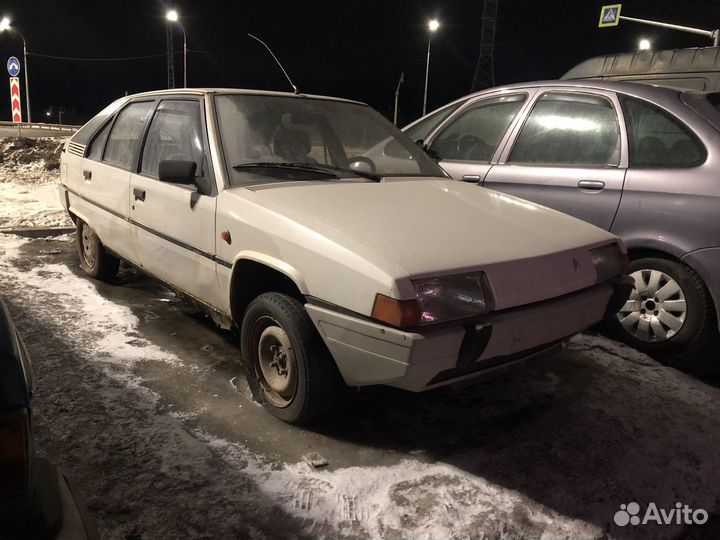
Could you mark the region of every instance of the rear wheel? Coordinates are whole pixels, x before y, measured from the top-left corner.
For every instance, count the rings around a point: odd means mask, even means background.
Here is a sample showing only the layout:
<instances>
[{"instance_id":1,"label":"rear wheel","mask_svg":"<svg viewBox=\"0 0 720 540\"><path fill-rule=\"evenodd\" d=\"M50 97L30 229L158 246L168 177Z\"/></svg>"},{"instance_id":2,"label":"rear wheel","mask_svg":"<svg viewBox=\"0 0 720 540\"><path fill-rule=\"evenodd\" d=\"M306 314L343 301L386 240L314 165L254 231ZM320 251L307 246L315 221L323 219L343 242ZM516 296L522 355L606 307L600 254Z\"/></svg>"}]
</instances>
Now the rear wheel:
<instances>
[{"instance_id":1,"label":"rear wheel","mask_svg":"<svg viewBox=\"0 0 720 540\"><path fill-rule=\"evenodd\" d=\"M628 274L635 280L635 286L625 304L616 315L610 316L607 322L613 336L640 350L667 362L680 364L694 355L703 347L714 333L714 310L707 290L701 278L693 270L679 262L658 258L644 258L634 260L629 264Z\"/></svg>"},{"instance_id":2,"label":"rear wheel","mask_svg":"<svg viewBox=\"0 0 720 540\"><path fill-rule=\"evenodd\" d=\"M80 263L80 267L89 275L94 278L104 281L111 281L117 273L119 266L119 259L106 251L93 229L86 223L78 218L76 226L76 241Z\"/></svg>"},{"instance_id":3,"label":"rear wheel","mask_svg":"<svg viewBox=\"0 0 720 540\"><path fill-rule=\"evenodd\" d=\"M241 351L248 382L254 396L268 412L289 423L306 424L318 419L329 411L335 400L339 386L339 376L331 358L302 304L294 298L285 294L271 292L262 294L251 303L244 316L241 329Z\"/></svg>"}]
</instances>

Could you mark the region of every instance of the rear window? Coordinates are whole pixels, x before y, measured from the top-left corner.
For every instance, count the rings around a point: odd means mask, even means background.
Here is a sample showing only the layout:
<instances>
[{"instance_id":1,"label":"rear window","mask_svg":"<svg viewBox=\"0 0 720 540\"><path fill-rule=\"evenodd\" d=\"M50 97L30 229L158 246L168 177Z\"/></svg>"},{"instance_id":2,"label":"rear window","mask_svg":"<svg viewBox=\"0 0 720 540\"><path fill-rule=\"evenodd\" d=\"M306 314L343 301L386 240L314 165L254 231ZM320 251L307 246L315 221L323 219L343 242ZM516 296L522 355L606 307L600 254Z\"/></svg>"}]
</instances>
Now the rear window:
<instances>
[{"instance_id":1,"label":"rear window","mask_svg":"<svg viewBox=\"0 0 720 540\"><path fill-rule=\"evenodd\" d=\"M624 110L629 136L630 166L646 168L679 168L694 167L703 163L707 156L706 150L695 134L688 127L672 114L646 101L624 95L620 98Z\"/></svg>"},{"instance_id":2,"label":"rear window","mask_svg":"<svg viewBox=\"0 0 720 540\"><path fill-rule=\"evenodd\" d=\"M104 124L106 120L116 112L126 100L126 98L122 98L115 101L101 111L72 136L71 141L78 144L87 145L89 141L97 131Z\"/></svg>"}]
</instances>

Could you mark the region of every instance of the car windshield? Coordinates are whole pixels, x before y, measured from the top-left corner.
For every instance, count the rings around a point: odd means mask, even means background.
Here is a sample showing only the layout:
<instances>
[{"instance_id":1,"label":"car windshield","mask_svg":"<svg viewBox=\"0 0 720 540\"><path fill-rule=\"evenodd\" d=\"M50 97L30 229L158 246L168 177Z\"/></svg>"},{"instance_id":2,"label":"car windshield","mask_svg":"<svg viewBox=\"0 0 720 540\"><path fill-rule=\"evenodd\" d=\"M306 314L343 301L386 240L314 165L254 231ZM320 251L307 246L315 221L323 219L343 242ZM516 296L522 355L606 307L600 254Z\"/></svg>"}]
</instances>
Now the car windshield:
<instances>
[{"instance_id":1,"label":"car windshield","mask_svg":"<svg viewBox=\"0 0 720 540\"><path fill-rule=\"evenodd\" d=\"M441 168L421 149L381 115L365 105L347 102L303 97L233 94L216 95L216 107L223 150L230 174L230 185L243 186L290 180L323 180L328 181L351 178L358 181L370 181L389 176L447 177Z\"/></svg>"}]
</instances>

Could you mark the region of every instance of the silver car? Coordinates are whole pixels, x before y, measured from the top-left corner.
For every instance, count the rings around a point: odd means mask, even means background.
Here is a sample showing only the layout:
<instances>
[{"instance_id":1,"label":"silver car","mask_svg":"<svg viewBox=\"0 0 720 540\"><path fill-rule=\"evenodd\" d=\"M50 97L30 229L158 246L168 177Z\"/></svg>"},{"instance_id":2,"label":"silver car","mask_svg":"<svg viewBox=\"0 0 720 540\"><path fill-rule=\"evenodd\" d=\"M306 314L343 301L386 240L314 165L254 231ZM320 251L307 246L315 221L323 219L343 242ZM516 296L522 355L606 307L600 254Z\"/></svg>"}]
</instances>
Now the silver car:
<instances>
[{"instance_id":1,"label":"silver car","mask_svg":"<svg viewBox=\"0 0 720 540\"><path fill-rule=\"evenodd\" d=\"M620 236L628 247L635 287L623 308L607 322L615 335L632 346L660 357L680 359L696 353L718 330L720 307L720 93L687 92L632 83L588 81L545 81L494 88L466 96L405 127L405 133L425 147L454 178L527 199L586 220Z\"/></svg>"}]
</instances>

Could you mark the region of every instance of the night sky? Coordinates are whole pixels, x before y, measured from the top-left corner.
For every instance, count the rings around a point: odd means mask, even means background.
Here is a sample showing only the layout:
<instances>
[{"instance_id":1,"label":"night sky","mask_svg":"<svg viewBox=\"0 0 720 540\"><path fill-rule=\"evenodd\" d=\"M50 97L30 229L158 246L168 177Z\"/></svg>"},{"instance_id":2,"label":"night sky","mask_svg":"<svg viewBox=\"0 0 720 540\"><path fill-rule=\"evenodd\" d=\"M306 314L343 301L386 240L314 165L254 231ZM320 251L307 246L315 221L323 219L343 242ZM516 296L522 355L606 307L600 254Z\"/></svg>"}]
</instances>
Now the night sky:
<instances>
[{"instance_id":1,"label":"night sky","mask_svg":"<svg viewBox=\"0 0 720 540\"><path fill-rule=\"evenodd\" d=\"M171 5L177 9L188 34L189 86L215 86L289 90L282 74L264 49L244 34L251 32L269 43L302 92L339 96L364 101L392 118L394 91L401 72L406 74L400 97L400 123L406 123L421 115L428 19L439 18L442 26L433 39L428 107L429 111L469 92L479 49L482 1L366 0L306 1L178 1ZM621 21L619 28L597 29L601 0L500 0L495 60L496 84L558 77L581 60L592 56L635 49L640 36L651 40L655 49L710 45L709 38ZM165 1L16 0L2 3L2 8L27 39L29 53L73 57L116 57L165 55ZM45 119L46 110L63 107L66 121L82 122L119 95L167 87L166 57L110 62L66 60L29 56L31 102L34 120ZM720 25L720 0L634 0L623 3L622 14L711 29ZM3 64L11 54L23 58L20 38L7 32L0 34L0 52ZM182 39L180 30L175 32L177 82L182 85ZM3 121L10 118L9 96L0 110Z\"/></svg>"}]
</instances>

